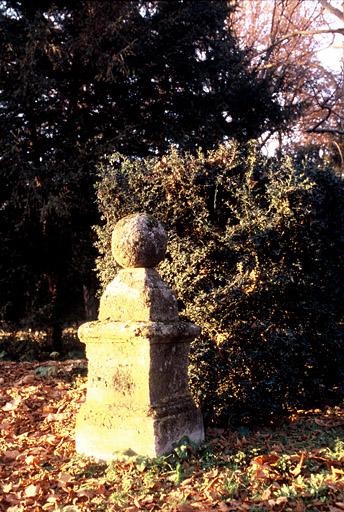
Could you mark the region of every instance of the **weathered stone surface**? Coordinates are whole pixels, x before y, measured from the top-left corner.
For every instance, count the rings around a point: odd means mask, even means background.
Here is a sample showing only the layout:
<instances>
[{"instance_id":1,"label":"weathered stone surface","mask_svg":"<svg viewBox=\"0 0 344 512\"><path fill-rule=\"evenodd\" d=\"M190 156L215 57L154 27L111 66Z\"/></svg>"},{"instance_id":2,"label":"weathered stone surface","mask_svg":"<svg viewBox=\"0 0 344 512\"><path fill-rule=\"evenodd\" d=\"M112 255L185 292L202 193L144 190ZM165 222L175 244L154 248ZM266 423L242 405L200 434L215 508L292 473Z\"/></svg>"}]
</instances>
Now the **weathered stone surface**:
<instances>
[{"instance_id":1,"label":"weathered stone surface","mask_svg":"<svg viewBox=\"0 0 344 512\"><path fill-rule=\"evenodd\" d=\"M78 417L76 447L78 452L87 455L108 461L120 458L124 454L134 455L139 454L152 457L170 452L174 447L176 442L186 436L194 443L198 443L204 439L203 425L200 413L192 402L188 402L173 413L162 417L155 418L147 414L142 416L136 411L132 411L127 415L121 412L117 406L107 405L89 404L82 406Z\"/></svg>"},{"instance_id":2,"label":"weathered stone surface","mask_svg":"<svg viewBox=\"0 0 344 512\"><path fill-rule=\"evenodd\" d=\"M121 342L126 338L129 344L132 339L149 339L151 344L158 343L169 343L172 339L174 343L190 341L200 334L200 328L192 323L180 321L172 323L158 322L134 322L130 321L122 322L115 322L111 321L107 322L94 321L83 324L79 327L78 334L81 341L86 344L95 343L106 343Z\"/></svg>"},{"instance_id":3,"label":"weathered stone surface","mask_svg":"<svg viewBox=\"0 0 344 512\"><path fill-rule=\"evenodd\" d=\"M156 270L148 268L131 268L121 270L116 277L107 287L100 301L99 320L104 321L108 320L123 321L129 319L133 321L175 321L178 317L177 302L172 292L162 280Z\"/></svg>"},{"instance_id":4,"label":"weathered stone surface","mask_svg":"<svg viewBox=\"0 0 344 512\"><path fill-rule=\"evenodd\" d=\"M87 400L82 406L77 419L76 438L77 452L107 460L116 458L126 451L152 457L168 452L178 440L185 436L197 444L204 439L203 424L200 412L196 407L189 392L187 374L189 343L199 332L198 326L185 322L164 323L160 322L96 322L84 323L79 329L80 340L85 342L89 366Z\"/></svg>"},{"instance_id":5,"label":"weathered stone surface","mask_svg":"<svg viewBox=\"0 0 344 512\"><path fill-rule=\"evenodd\" d=\"M179 320L176 300L173 294L154 269L150 267L152 263L156 264L164 255L166 241L161 225L146 215L134 215L121 220L115 228L116 233L113 238L114 253L117 261L128 268L121 270L105 291L101 300L98 321L83 324L79 329L79 339L86 344L86 353L88 360L88 382L86 402L81 406L76 425L76 449L80 453L106 460L118 458L123 451L152 457L169 452L184 435L197 444L204 439L202 416L195 405L188 389L188 357L190 341L198 335L200 330L197 326ZM136 268L144 264L146 268Z\"/></svg>"},{"instance_id":6,"label":"weathered stone surface","mask_svg":"<svg viewBox=\"0 0 344 512\"><path fill-rule=\"evenodd\" d=\"M80 327L80 335L82 340L88 339L86 347L89 364L87 399L81 408L77 418L76 439L76 447L78 452L106 460L114 459L127 450L139 454L153 457L168 452L178 440L185 436L197 444L204 439L202 418L192 399L188 388L187 365L190 338L198 332L185 323L181 329L179 321L174 324L141 323L123 324L123 330L118 327L119 322L109 322L106 326L101 322L93 322ZM129 337L122 336L128 326L131 327ZM164 338L163 333L169 333L170 338ZM115 330L110 328L116 326Z\"/></svg>"},{"instance_id":7,"label":"weathered stone surface","mask_svg":"<svg viewBox=\"0 0 344 512\"><path fill-rule=\"evenodd\" d=\"M159 222L149 215L144 213L130 215L120 220L115 226L112 237L112 253L117 263L123 267L140 267L153 268L164 258L166 249L167 237L164 229L160 222Z\"/></svg>"}]
</instances>

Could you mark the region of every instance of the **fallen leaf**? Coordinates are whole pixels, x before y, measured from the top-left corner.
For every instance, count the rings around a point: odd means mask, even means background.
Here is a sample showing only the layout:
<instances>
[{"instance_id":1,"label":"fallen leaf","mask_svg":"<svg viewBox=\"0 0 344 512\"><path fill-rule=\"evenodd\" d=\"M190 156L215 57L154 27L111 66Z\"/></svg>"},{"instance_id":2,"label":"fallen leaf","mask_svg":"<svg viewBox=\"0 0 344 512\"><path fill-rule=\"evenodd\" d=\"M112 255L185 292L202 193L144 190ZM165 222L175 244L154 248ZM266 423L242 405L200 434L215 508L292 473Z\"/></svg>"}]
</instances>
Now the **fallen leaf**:
<instances>
[{"instance_id":1,"label":"fallen leaf","mask_svg":"<svg viewBox=\"0 0 344 512\"><path fill-rule=\"evenodd\" d=\"M226 503L222 502L220 502L217 506L217 510L220 512L229 512L231 509Z\"/></svg>"},{"instance_id":2,"label":"fallen leaf","mask_svg":"<svg viewBox=\"0 0 344 512\"><path fill-rule=\"evenodd\" d=\"M181 504L177 506L176 510L179 512L194 512L195 508L188 504Z\"/></svg>"},{"instance_id":3,"label":"fallen leaf","mask_svg":"<svg viewBox=\"0 0 344 512\"><path fill-rule=\"evenodd\" d=\"M188 478L182 481L180 485L181 487L185 487L194 482L194 478L193 477L189 477L191 478Z\"/></svg>"},{"instance_id":4,"label":"fallen leaf","mask_svg":"<svg viewBox=\"0 0 344 512\"><path fill-rule=\"evenodd\" d=\"M304 512L306 509L306 507L303 501L301 500L297 500L295 504L295 512Z\"/></svg>"},{"instance_id":5,"label":"fallen leaf","mask_svg":"<svg viewBox=\"0 0 344 512\"><path fill-rule=\"evenodd\" d=\"M32 465L36 464L36 466L38 462L38 458L33 455L30 455L25 458L25 463L28 465Z\"/></svg>"},{"instance_id":6,"label":"fallen leaf","mask_svg":"<svg viewBox=\"0 0 344 512\"><path fill-rule=\"evenodd\" d=\"M56 412L56 406L54 405L48 404L50 405L44 405L42 409L42 413L43 415L47 415L47 414Z\"/></svg>"},{"instance_id":7,"label":"fallen leaf","mask_svg":"<svg viewBox=\"0 0 344 512\"><path fill-rule=\"evenodd\" d=\"M45 442L50 445L56 445L59 440L61 439L57 437L58 436L51 434L49 434L45 436Z\"/></svg>"},{"instance_id":8,"label":"fallen leaf","mask_svg":"<svg viewBox=\"0 0 344 512\"><path fill-rule=\"evenodd\" d=\"M65 472L61 472L60 474L59 472L58 478L59 482L66 483L67 483L74 479L73 478L69 473Z\"/></svg>"},{"instance_id":9,"label":"fallen leaf","mask_svg":"<svg viewBox=\"0 0 344 512\"><path fill-rule=\"evenodd\" d=\"M252 459L251 463L253 463L259 465L268 465L276 463L279 459L280 458L279 455L275 454L266 454L268 455L264 455L258 456Z\"/></svg>"},{"instance_id":10,"label":"fallen leaf","mask_svg":"<svg viewBox=\"0 0 344 512\"><path fill-rule=\"evenodd\" d=\"M268 469L257 467L259 468L254 471L254 478L257 479L268 479L270 478L270 474Z\"/></svg>"},{"instance_id":11,"label":"fallen leaf","mask_svg":"<svg viewBox=\"0 0 344 512\"><path fill-rule=\"evenodd\" d=\"M300 460L296 467L292 470L289 472L292 474L296 477L300 475L302 468L304 463L305 455L306 454L302 453L300 459Z\"/></svg>"},{"instance_id":12,"label":"fallen leaf","mask_svg":"<svg viewBox=\"0 0 344 512\"><path fill-rule=\"evenodd\" d=\"M98 494L96 489L85 489L82 488L76 491L76 495L79 497L84 497L91 498Z\"/></svg>"},{"instance_id":13,"label":"fallen leaf","mask_svg":"<svg viewBox=\"0 0 344 512\"><path fill-rule=\"evenodd\" d=\"M217 476L210 481L207 485L204 490L204 492L206 492L213 487L214 484L220 479L221 475L219 475Z\"/></svg>"},{"instance_id":14,"label":"fallen leaf","mask_svg":"<svg viewBox=\"0 0 344 512\"><path fill-rule=\"evenodd\" d=\"M266 501L270 499L271 498L271 494L272 494L271 490L269 488L264 490L261 496L261 500L264 501Z\"/></svg>"},{"instance_id":15,"label":"fallen leaf","mask_svg":"<svg viewBox=\"0 0 344 512\"><path fill-rule=\"evenodd\" d=\"M7 402L2 408L3 411L12 411L17 409L21 401L21 398L19 397L10 402Z\"/></svg>"},{"instance_id":16,"label":"fallen leaf","mask_svg":"<svg viewBox=\"0 0 344 512\"><path fill-rule=\"evenodd\" d=\"M316 418L315 417L314 422L318 425L325 428L333 428L344 425L344 418L332 417L334 418Z\"/></svg>"},{"instance_id":17,"label":"fallen leaf","mask_svg":"<svg viewBox=\"0 0 344 512\"><path fill-rule=\"evenodd\" d=\"M336 491L340 491L344 490L344 480L342 479L338 479L340 480L330 481L328 479L326 483L328 487Z\"/></svg>"},{"instance_id":18,"label":"fallen leaf","mask_svg":"<svg viewBox=\"0 0 344 512\"><path fill-rule=\"evenodd\" d=\"M276 505L280 505L284 503L287 503L288 500L287 497L282 497L282 496L275 499L272 499L268 500L268 504L272 507L274 507Z\"/></svg>"},{"instance_id":19,"label":"fallen leaf","mask_svg":"<svg viewBox=\"0 0 344 512\"><path fill-rule=\"evenodd\" d=\"M28 374L30 375L26 375L14 383L14 386L18 387L19 386L30 384L31 384L36 381L36 376L33 374Z\"/></svg>"},{"instance_id":20,"label":"fallen leaf","mask_svg":"<svg viewBox=\"0 0 344 512\"><path fill-rule=\"evenodd\" d=\"M63 413L50 413L48 414L47 414L46 418L45 418L47 422L58 421L59 421L64 417Z\"/></svg>"},{"instance_id":21,"label":"fallen leaf","mask_svg":"<svg viewBox=\"0 0 344 512\"><path fill-rule=\"evenodd\" d=\"M38 493L40 489L40 487L39 485L31 484L24 490L24 495L27 497L33 497L37 496Z\"/></svg>"},{"instance_id":22,"label":"fallen leaf","mask_svg":"<svg viewBox=\"0 0 344 512\"><path fill-rule=\"evenodd\" d=\"M341 469L336 468L333 466L331 466L331 472L334 477L336 477L338 475L344 475L344 471Z\"/></svg>"},{"instance_id":23,"label":"fallen leaf","mask_svg":"<svg viewBox=\"0 0 344 512\"><path fill-rule=\"evenodd\" d=\"M6 484L4 484L2 485L2 489L5 494L9 493L12 489L12 483L10 482Z\"/></svg>"},{"instance_id":24,"label":"fallen leaf","mask_svg":"<svg viewBox=\"0 0 344 512\"><path fill-rule=\"evenodd\" d=\"M4 452L3 456L5 460L13 460L18 459L16 458L20 456L20 452L16 450L8 450Z\"/></svg>"}]
</instances>

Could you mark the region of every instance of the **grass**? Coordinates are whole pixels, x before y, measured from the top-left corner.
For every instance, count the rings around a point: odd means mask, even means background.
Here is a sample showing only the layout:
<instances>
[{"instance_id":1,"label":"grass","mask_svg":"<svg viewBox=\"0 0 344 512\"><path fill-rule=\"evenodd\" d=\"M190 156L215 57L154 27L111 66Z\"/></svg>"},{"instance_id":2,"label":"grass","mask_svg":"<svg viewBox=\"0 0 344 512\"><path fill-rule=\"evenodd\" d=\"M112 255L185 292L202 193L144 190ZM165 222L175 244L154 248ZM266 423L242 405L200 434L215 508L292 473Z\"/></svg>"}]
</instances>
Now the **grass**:
<instances>
[{"instance_id":1,"label":"grass","mask_svg":"<svg viewBox=\"0 0 344 512\"><path fill-rule=\"evenodd\" d=\"M235 431L223 431L220 435L209 432L207 442L197 450L194 446L185 442L176 447L172 454L152 460L139 458L118 462L113 462L107 466L92 464L95 474L107 485L117 489L109 496L109 507L103 510L159 510L187 512L194 510L218 510L224 512L239 510L251 512L269 510L326 511L339 512L344 509L344 444L342 440L344 420L344 409L339 407L323 411L300 412L292 417L289 422L277 429L261 429L244 436ZM78 463L87 464L86 459L78 458L71 462L70 471L78 467Z\"/></svg>"}]
</instances>

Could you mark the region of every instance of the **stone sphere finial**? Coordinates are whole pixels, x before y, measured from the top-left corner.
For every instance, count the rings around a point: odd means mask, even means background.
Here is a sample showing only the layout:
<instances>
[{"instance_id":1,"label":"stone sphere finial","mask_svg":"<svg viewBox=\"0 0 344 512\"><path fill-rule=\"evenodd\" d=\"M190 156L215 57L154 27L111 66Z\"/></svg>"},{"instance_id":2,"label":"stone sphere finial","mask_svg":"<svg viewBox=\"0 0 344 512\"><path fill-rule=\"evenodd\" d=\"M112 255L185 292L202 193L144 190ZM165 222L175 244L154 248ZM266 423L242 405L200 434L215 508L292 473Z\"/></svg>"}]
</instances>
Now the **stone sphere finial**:
<instances>
[{"instance_id":1,"label":"stone sphere finial","mask_svg":"<svg viewBox=\"0 0 344 512\"><path fill-rule=\"evenodd\" d=\"M112 236L112 254L117 263L123 267L141 267L150 268L154 267L164 258L166 249L167 237L164 229L161 223L146 213L132 214L121 219L115 226Z\"/></svg>"}]
</instances>

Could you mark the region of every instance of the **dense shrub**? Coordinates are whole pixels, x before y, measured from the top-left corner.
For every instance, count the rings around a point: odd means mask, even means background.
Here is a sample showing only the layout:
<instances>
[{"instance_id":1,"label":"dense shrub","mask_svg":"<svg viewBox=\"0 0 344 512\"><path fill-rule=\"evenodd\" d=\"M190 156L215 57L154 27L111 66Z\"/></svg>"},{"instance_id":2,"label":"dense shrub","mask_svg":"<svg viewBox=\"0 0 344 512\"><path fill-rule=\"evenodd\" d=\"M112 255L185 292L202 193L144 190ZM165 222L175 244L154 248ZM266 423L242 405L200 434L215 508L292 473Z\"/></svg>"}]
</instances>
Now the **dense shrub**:
<instances>
[{"instance_id":1,"label":"dense shrub","mask_svg":"<svg viewBox=\"0 0 344 512\"><path fill-rule=\"evenodd\" d=\"M178 153L175 149L160 159L131 159L115 154L105 158L100 167L98 199L104 225L97 227L99 256L97 267L103 286L117 273L110 254L110 235L115 222L125 214L141 211L150 212L162 221L168 231L169 241L167 257L159 269L163 277L176 292L181 313L202 327L202 334L191 346L190 385L208 423L245 423L253 421L272 421L290 408L308 406L338 398L343 392L344 361L343 314L344 270L343 232L344 222L344 184L328 170L306 162L293 166L289 160L268 160L256 153L254 146L239 148L234 143L204 154L201 150L196 156Z\"/></svg>"}]
</instances>

